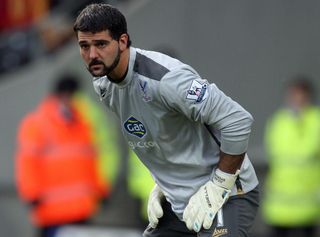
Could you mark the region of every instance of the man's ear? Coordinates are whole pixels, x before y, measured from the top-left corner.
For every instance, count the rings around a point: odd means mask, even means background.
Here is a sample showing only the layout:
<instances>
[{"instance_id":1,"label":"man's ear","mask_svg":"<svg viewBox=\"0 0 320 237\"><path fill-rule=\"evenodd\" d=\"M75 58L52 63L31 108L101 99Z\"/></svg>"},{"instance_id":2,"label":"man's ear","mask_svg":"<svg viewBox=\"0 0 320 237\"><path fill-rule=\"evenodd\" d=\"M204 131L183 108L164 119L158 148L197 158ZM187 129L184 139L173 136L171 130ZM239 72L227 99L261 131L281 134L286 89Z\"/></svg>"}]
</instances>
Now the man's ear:
<instances>
[{"instance_id":1,"label":"man's ear","mask_svg":"<svg viewBox=\"0 0 320 237\"><path fill-rule=\"evenodd\" d=\"M128 42L128 35L126 34L122 34L119 39L119 46L121 51L123 51L127 48Z\"/></svg>"}]
</instances>

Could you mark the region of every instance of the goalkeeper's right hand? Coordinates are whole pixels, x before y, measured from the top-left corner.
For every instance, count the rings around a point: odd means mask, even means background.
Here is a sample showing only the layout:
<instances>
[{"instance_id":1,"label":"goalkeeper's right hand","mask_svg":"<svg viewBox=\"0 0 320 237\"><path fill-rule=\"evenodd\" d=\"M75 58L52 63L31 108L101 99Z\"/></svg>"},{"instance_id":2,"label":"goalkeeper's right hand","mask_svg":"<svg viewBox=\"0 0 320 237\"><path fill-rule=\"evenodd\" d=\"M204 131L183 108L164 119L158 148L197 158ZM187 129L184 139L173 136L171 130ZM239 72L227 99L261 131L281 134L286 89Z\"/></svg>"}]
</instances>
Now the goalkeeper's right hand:
<instances>
[{"instance_id":1,"label":"goalkeeper's right hand","mask_svg":"<svg viewBox=\"0 0 320 237\"><path fill-rule=\"evenodd\" d=\"M160 219L163 215L163 210L161 206L161 201L164 197L164 196L157 184L156 184L150 193L147 210L148 214L148 219L151 227L154 228L156 227L159 221L159 217Z\"/></svg>"}]
</instances>

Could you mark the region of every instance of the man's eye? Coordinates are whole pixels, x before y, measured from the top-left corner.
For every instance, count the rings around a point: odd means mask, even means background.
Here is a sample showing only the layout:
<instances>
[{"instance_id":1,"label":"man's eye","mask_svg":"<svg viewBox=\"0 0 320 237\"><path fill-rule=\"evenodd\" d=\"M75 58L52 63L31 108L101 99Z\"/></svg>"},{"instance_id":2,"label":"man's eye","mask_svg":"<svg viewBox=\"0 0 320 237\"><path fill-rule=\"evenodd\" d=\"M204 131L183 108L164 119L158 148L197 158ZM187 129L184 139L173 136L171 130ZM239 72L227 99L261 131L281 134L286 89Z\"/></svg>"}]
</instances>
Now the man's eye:
<instances>
[{"instance_id":1,"label":"man's eye","mask_svg":"<svg viewBox=\"0 0 320 237\"><path fill-rule=\"evenodd\" d=\"M95 45L99 48L103 48L108 44L105 42L99 42Z\"/></svg>"},{"instance_id":2,"label":"man's eye","mask_svg":"<svg viewBox=\"0 0 320 237\"><path fill-rule=\"evenodd\" d=\"M82 44L84 45L80 45L80 48L84 50L87 50L89 47L89 45L88 45Z\"/></svg>"}]
</instances>

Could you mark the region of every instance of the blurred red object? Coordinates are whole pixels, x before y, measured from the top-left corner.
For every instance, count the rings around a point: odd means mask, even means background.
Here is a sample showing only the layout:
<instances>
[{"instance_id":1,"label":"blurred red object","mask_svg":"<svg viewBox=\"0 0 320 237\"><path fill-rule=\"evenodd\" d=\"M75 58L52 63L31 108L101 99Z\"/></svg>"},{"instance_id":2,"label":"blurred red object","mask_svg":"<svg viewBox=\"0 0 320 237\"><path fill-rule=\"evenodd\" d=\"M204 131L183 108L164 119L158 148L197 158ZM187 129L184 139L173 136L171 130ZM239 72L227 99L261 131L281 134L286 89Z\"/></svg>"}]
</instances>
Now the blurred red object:
<instances>
[{"instance_id":1,"label":"blurred red object","mask_svg":"<svg viewBox=\"0 0 320 237\"><path fill-rule=\"evenodd\" d=\"M2 31L19 28L24 28L29 26L39 20L49 12L50 5L49 0L0 0L0 31Z\"/></svg>"}]
</instances>

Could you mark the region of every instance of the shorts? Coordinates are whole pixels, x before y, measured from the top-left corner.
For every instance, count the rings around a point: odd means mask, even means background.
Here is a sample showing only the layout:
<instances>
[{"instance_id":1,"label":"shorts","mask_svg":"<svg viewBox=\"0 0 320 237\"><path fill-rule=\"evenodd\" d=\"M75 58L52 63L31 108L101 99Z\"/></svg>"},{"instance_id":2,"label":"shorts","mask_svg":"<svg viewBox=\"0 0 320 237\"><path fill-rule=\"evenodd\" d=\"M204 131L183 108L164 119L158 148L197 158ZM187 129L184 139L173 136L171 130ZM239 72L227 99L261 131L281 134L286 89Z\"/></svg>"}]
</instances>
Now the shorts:
<instances>
[{"instance_id":1,"label":"shorts","mask_svg":"<svg viewBox=\"0 0 320 237\"><path fill-rule=\"evenodd\" d=\"M164 213L163 217L159 219L159 223L155 229L150 226L143 232L143 237L249 237L249 232L254 222L259 205L259 191L257 186L255 189L247 193L230 197L228 201L224 205L222 209L218 212L210 229L208 230L203 229L198 233L188 230L185 223L178 218L172 210L170 203L165 201L162 205Z\"/></svg>"}]
</instances>

